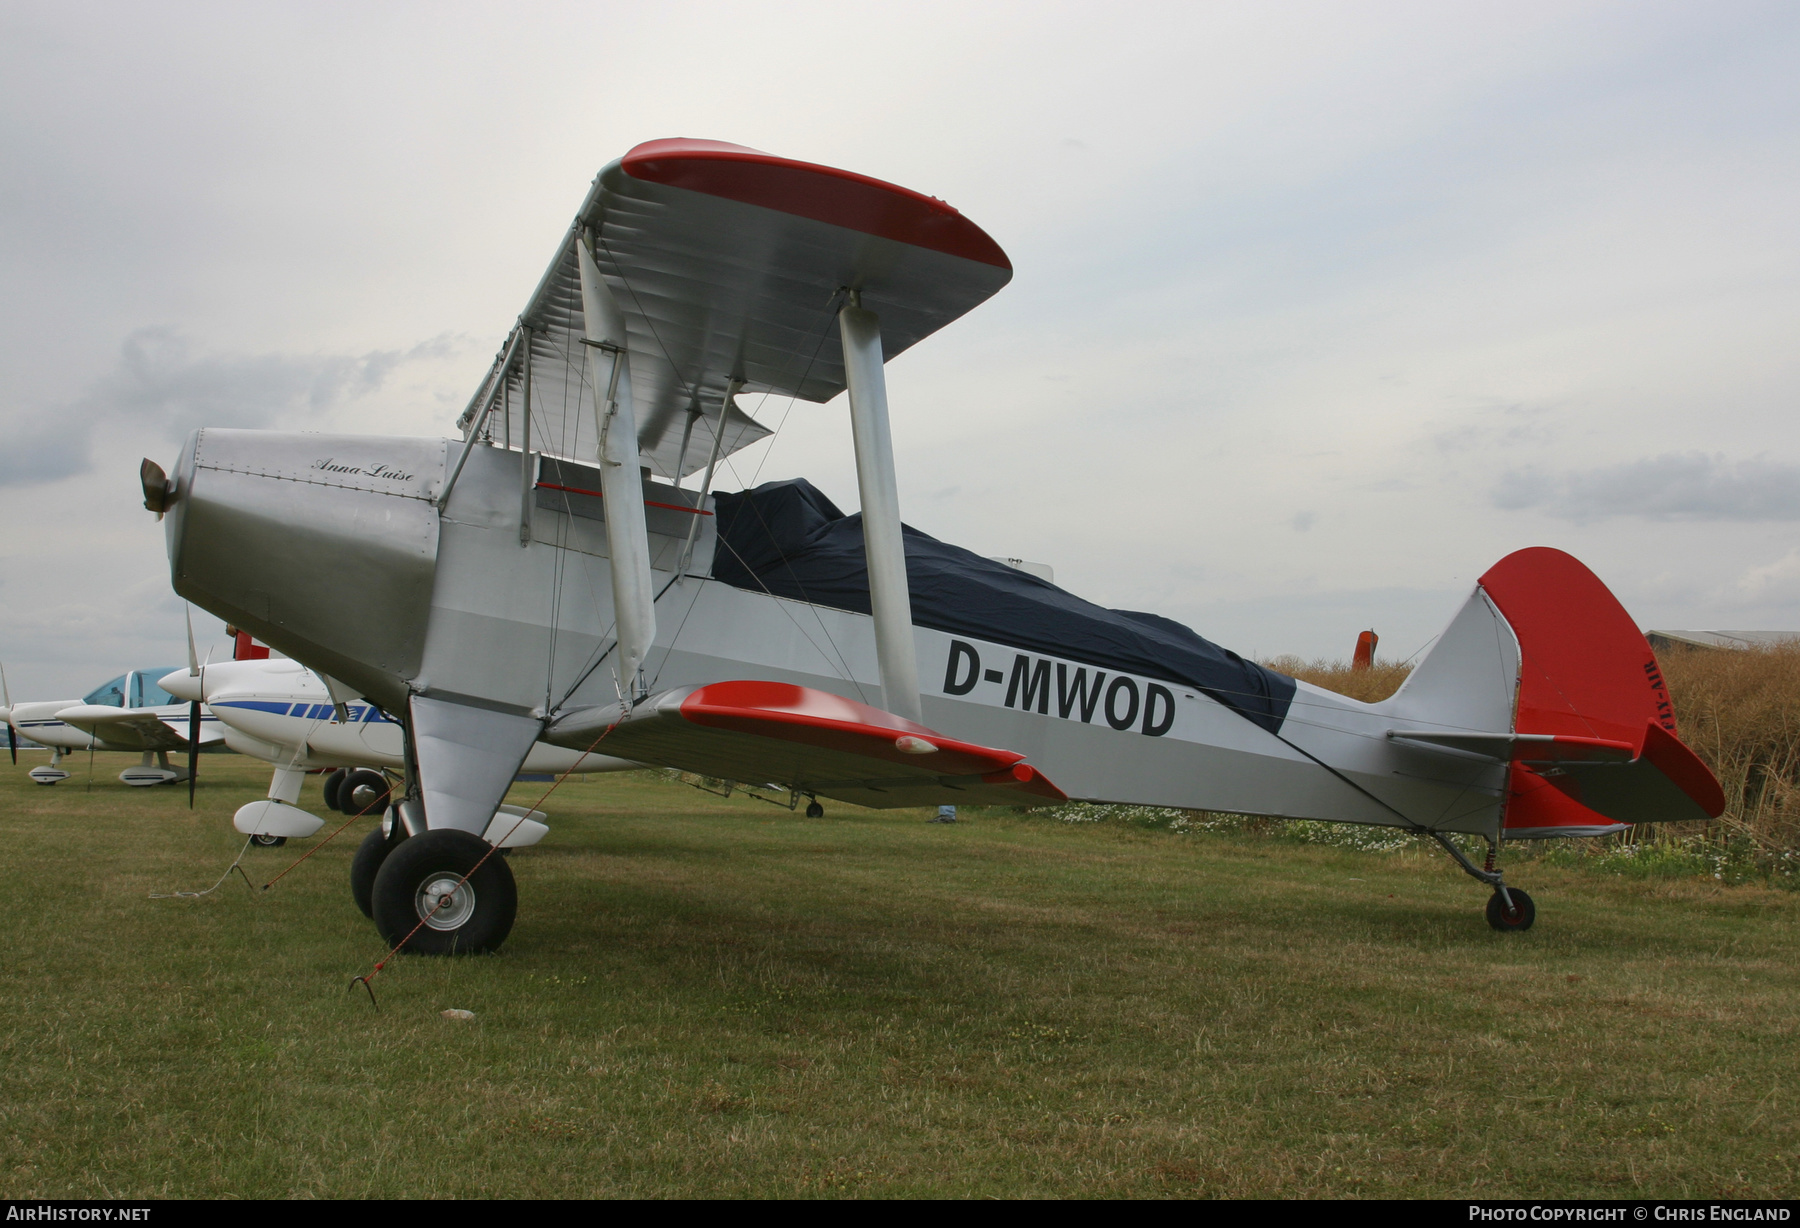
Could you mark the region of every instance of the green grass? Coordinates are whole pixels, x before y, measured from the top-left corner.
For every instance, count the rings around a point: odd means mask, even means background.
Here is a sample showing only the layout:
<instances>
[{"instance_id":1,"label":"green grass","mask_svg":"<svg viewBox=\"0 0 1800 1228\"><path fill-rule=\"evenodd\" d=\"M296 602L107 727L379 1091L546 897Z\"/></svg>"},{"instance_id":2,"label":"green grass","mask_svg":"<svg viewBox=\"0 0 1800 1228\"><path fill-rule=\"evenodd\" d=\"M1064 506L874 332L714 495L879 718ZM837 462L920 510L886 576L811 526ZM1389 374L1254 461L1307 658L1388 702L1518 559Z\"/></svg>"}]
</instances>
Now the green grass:
<instances>
[{"instance_id":1,"label":"green grass","mask_svg":"<svg viewBox=\"0 0 1800 1228\"><path fill-rule=\"evenodd\" d=\"M208 760L194 815L180 786L128 791L113 778L126 759L100 755L91 792L84 771L51 790L0 775L0 868L11 932L0 967L0 1190L6 1197L185 1196L1625 1196L1794 1196L1800 1141L1793 1056L1800 1013L1796 893L1690 877L1634 878L1541 861L1518 868L1540 911L1530 934L1496 935L1482 922L1483 891L1437 856L1316 846L1239 831L1188 831L987 811L951 827L833 804L822 821L637 775L568 783L550 800L550 840L511 859L522 891L519 921L502 954L453 960L402 957L376 981L381 1013L345 987L384 953L345 885L361 823L264 894L232 881L202 900L150 900L150 893L210 884L239 848L227 816L266 786L267 768L232 756ZM308 844L246 856L259 886ZM446 1021L444 1008L474 1010L475 1023Z\"/></svg>"}]
</instances>

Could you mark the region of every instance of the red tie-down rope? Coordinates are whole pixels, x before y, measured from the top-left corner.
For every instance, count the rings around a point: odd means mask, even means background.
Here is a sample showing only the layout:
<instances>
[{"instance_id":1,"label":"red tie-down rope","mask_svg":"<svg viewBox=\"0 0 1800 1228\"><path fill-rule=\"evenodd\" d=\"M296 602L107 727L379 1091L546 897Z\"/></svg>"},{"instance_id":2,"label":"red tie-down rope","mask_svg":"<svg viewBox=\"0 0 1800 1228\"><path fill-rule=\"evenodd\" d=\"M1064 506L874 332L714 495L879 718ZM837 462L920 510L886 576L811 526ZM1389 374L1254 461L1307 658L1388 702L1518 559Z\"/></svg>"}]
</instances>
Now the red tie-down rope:
<instances>
[{"instance_id":1,"label":"red tie-down rope","mask_svg":"<svg viewBox=\"0 0 1800 1228\"><path fill-rule=\"evenodd\" d=\"M353 978L348 987L350 993L360 984L368 994L372 1005L378 1012L379 1006L372 989L372 982L402 949L454 896L519 827L531 813L538 810L606 736L617 727L613 724L606 727L569 769L556 778L549 787L527 810L527 815L519 818L499 842L492 842L489 849L466 874L462 876L451 890L440 897L436 905L366 974Z\"/></svg>"}]
</instances>

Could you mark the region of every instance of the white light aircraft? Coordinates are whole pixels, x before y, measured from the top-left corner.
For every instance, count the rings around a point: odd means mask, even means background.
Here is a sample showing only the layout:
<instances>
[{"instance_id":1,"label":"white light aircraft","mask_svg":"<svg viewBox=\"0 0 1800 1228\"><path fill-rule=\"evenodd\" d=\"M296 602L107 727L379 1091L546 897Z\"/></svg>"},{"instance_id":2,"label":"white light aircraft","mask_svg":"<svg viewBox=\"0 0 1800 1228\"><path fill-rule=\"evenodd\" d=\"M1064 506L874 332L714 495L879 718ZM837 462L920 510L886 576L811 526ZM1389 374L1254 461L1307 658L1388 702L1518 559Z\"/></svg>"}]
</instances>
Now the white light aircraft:
<instances>
[{"instance_id":1,"label":"white light aircraft","mask_svg":"<svg viewBox=\"0 0 1800 1228\"><path fill-rule=\"evenodd\" d=\"M740 781L779 783L801 796L884 807L1094 800L1393 826L1433 839L1492 892L1486 916L1498 930L1527 929L1536 910L1493 864L1505 839L1606 834L1633 823L1717 816L1724 801L1716 779L1679 739L1657 662L1640 632L1597 577L1556 549L1522 549L1492 566L1401 690L1383 703L1361 704L1246 661L1157 615L1102 609L1027 573L902 527L883 363L980 304L1011 280L1011 262L988 235L945 202L863 176L712 141L670 140L641 145L602 169L450 440L202 429L191 435L170 475L144 462L145 506L164 514L175 591L402 718L405 789L372 886L373 919L388 939L428 953L492 949L510 932L518 901L511 873L485 838L503 793L537 741ZM847 517L803 480L715 494L719 459L769 434L735 404L745 390L826 402L846 390L862 513ZM1451 837L1482 837L1491 856L1477 865Z\"/></svg>"},{"instance_id":2,"label":"white light aircraft","mask_svg":"<svg viewBox=\"0 0 1800 1228\"><path fill-rule=\"evenodd\" d=\"M189 739L197 731L199 748L217 745L222 736L217 722L208 713L195 714L191 706L166 692L157 681L170 671L165 667L136 669L103 683L80 700L31 701L7 705L4 715L10 730L52 749L51 763L34 766L27 775L39 784L53 785L71 775L61 764L69 752L91 750L140 753L141 762L120 772L119 779L128 785L143 787L188 779L189 769L169 764L170 753L190 753L195 745Z\"/></svg>"}]
</instances>

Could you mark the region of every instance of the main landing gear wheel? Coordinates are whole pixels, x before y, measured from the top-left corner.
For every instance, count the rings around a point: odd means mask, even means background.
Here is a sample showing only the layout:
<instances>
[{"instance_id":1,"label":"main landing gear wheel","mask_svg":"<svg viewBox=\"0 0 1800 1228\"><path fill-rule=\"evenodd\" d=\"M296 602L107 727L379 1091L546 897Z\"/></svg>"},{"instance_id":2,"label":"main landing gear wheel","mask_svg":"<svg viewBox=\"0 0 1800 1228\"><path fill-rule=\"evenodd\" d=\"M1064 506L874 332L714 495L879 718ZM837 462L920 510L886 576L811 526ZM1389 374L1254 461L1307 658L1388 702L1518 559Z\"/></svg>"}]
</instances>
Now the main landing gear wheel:
<instances>
[{"instance_id":1,"label":"main landing gear wheel","mask_svg":"<svg viewBox=\"0 0 1800 1228\"><path fill-rule=\"evenodd\" d=\"M806 807L805 816L809 818L822 818L825 812L823 806L815 800Z\"/></svg>"},{"instance_id":2,"label":"main landing gear wheel","mask_svg":"<svg viewBox=\"0 0 1800 1228\"><path fill-rule=\"evenodd\" d=\"M282 847L286 842L286 837L264 834L256 834L250 837L252 843L257 847L270 848Z\"/></svg>"},{"instance_id":3,"label":"main landing gear wheel","mask_svg":"<svg viewBox=\"0 0 1800 1228\"><path fill-rule=\"evenodd\" d=\"M1512 906L1508 907L1505 899L1499 891L1494 892L1486 906L1486 916L1489 924L1496 930L1504 932L1521 932L1530 928L1535 920L1535 908L1529 894L1515 887L1508 887L1507 894L1511 896Z\"/></svg>"},{"instance_id":4,"label":"main landing gear wheel","mask_svg":"<svg viewBox=\"0 0 1800 1228\"><path fill-rule=\"evenodd\" d=\"M377 874L387 858L405 837L404 828L396 825L396 830L400 833L397 839L386 836L379 826L367 834L357 849L350 871L350 884L354 900L364 915L373 919L373 890Z\"/></svg>"},{"instance_id":5,"label":"main landing gear wheel","mask_svg":"<svg viewBox=\"0 0 1800 1228\"><path fill-rule=\"evenodd\" d=\"M340 792L344 782L351 773L345 768L339 768L330 773L326 778L323 787L323 799L326 806L332 810L342 812L343 808L340 799Z\"/></svg>"},{"instance_id":6,"label":"main landing gear wheel","mask_svg":"<svg viewBox=\"0 0 1800 1228\"><path fill-rule=\"evenodd\" d=\"M380 773L367 769L360 769L351 773L341 782L337 795L339 810L347 815L380 815L390 803L387 781Z\"/></svg>"},{"instance_id":7,"label":"main landing gear wheel","mask_svg":"<svg viewBox=\"0 0 1800 1228\"><path fill-rule=\"evenodd\" d=\"M498 947L507 936L516 917L517 893L512 871L503 857L486 857L492 847L478 836L458 830L438 829L407 838L391 851L373 878L372 916L387 943L395 946L412 935L405 949L422 954L446 955L488 952Z\"/></svg>"}]
</instances>

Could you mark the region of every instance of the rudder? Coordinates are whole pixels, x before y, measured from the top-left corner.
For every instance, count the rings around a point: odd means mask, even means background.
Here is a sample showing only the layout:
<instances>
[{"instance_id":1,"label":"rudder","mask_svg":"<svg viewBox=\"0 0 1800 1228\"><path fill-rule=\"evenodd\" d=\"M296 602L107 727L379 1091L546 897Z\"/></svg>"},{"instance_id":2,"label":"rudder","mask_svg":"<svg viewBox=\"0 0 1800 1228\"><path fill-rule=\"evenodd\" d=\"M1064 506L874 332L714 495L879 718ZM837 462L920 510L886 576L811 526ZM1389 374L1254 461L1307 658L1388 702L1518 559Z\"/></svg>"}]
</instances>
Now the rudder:
<instances>
[{"instance_id":1,"label":"rudder","mask_svg":"<svg viewBox=\"0 0 1800 1228\"><path fill-rule=\"evenodd\" d=\"M1519 678L1513 733L1628 744L1630 762L1570 761L1551 763L1529 761L1532 752L1521 742L1512 763L1503 832L1509 838L1606 834L1631 823L1713 818L1724 811L1724 795L1712 773L1678 738L1673 708L1655 655L1632 619L1598 577L1572 556L1553 548L1534 547L1504 557L1479 579L1480 586L1511 627L1519 645Z\"/></svg>"}]
</instances>

